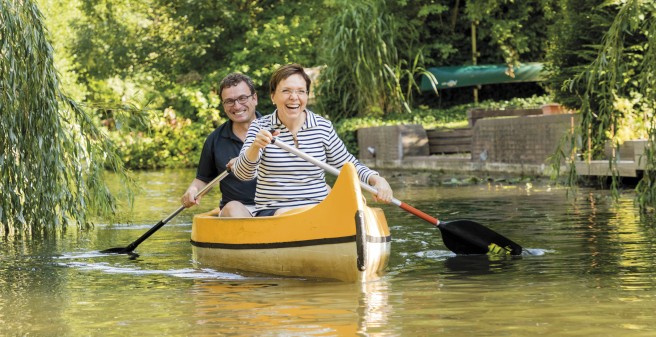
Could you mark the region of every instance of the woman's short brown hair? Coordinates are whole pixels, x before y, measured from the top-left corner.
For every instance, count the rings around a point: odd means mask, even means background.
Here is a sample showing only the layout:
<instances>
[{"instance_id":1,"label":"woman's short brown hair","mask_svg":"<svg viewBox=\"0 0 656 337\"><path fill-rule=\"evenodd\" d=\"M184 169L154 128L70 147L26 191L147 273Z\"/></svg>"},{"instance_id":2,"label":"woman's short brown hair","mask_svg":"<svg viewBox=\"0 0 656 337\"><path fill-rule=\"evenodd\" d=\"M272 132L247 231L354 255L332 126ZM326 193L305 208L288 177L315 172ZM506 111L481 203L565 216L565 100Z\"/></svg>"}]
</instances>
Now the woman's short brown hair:
<instances>
[{"instance_id":1,"label":"woman's short brown hair","mask_svg":"<svg viewBox=\"0 0 656 337\"><path fill-rule=\"evenodd\" d=\"M311 82L309 75L305 72L303 67L298 64L288 64L280 67L272 74L269 85L270 90L270 94L274 94L276 90L279 83L284 80L291 76L296 74L301 75L304 79L306 83L306 89L309 94Z\"/></svg>"}]
</instances>

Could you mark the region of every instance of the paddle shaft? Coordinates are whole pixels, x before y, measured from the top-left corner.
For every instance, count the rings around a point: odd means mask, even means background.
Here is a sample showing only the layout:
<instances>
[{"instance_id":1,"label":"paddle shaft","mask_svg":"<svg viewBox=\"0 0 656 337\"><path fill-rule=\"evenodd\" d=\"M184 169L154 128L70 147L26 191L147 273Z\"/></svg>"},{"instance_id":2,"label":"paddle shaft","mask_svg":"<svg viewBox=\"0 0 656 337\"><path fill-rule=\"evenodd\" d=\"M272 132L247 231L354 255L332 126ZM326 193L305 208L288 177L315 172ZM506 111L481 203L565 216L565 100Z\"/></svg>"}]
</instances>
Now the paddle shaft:
<instances>
[{"instance_id":1,"label":"paddle shaft","mask_svg":"<svg viewBox=\"0 0 656 337\"><path fill-rule=\"evenodd\" d=\"M521 246L486 227L476 222L465 220L459 220L447 222L441 222L437 219L393 197L391 202L406 211L430 223L439 229L442 234L442 238L446 247L457 254L484 254L488 253L517 255L521 255L522 250ZM339 170L295 148L288 145L281 141L276 142L275 136L271 142L280 148L298 156L334 175L339 175ZM377 190L373 187L361 181L360 182L361 187L370 192L377 194Z\"/></svg>"},{"instance_id":2,"label":"paddle shaft","mask_svg":"<svg viewBox=\"0 0 656 337\"><path fill-rule=\"evenodd\" d=\"M336 176L340 174L338 169L307 154L283 142L277 142L275 137L271 143L277 146L308 161L330 173ZM410 213L430 223L435 226L439 226L440 222L439 220L407 204L395 198L392 198L392 203L397 206ZM361 181L360 184L362 188L372 193L377 194L378 192L374 187Z\"/></svg>"},{"instance_id":3,"label":"paddle shaft","mask_svg":"<svg viewBox=\"0 0 656 337\"><path fill-rule=\"evenodd\" d=\"M121 254L122 253L128 253L133 251L140 244L148 238L186 208L184 206L180 206L178 209L165 218L161 220L140 237L126 247L119 250ZM195 201L206 193L218 182L225 178L229 174L228 170L227 169L209 183L194 196ZM112 249L106 250L111 251Z\"/></svg>"}]
</instances>

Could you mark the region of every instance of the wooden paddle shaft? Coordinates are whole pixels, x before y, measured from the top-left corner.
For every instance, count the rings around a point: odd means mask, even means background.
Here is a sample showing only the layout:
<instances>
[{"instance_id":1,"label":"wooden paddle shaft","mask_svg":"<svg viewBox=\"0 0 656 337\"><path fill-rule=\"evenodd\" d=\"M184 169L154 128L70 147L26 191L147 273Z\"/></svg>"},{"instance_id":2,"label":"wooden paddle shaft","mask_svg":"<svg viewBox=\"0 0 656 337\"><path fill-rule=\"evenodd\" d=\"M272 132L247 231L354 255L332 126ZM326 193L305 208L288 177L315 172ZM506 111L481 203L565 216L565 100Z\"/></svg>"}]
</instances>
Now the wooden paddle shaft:
<instances>
[{"instance_id":1,"label":"wooden paddle shaft","mask_svg":"<svg viewBox=\"0 0 656 337\"><path fill-rule=\"evenodd\" d=\"M124 247L123 252L132 252L139 245L181 212L185 209L184 205L179 207L179 208L168 216L159 222L140 237L125 248ZM206 193L218 182L225 178L229 174L229 170L226 170L223 172L209 183L194 196L194 201Z\"/></svg>"},{"instance_id":2,"label":"wooden paddle shaft","mask_svg":"<svg viewBox=\"0 0 656 337\"><path fill-rule=\"evenodd\" d=\"M194 196L194 200L196 200L207 193L216 183L222 180L229 174L229 170L226 169L218 176L211 181L202 189ZM161 221L164 225L165 224L179 214L183 210L187 207L181 206L180 208L172 213Z\"/></svg>"},{"instance_id":3,"label":"wooden paddle shaft","mask_svg":"<svg viewBox=\"0 0 656 337\"><path fill-rule=\"evenodd\" d=\"M489 252L494 253L501 251L508 252L512 255L521 255L522 247L512 241L493 231L475 222L466 220L458 221L452 221L443 223L423 212L394 198L393 197L392 202L404 210L432 224L438 228L442 234L442 238L444 243L447 248L457 254L485 254ZM304 159L314 164L328 172L335 175L339 175L339 170L305 153L282 142L277 142L274 136L272 143L283 149ZM377 190L373 187L360 181L361 187L370 192L377 194ZM493 247L500 247L500 250Z\"/></svg>"},{"instance_id":4,"label":"wooden paddle shaft","mask_svg":"<svg viewBox=\"0 0 656 337\"><path fill-rule=\"evenodd\" d=\"M278 138L274 138L271 143L277 146L306 160L312 163L330 173L336 176L340 174L338 169L307 154L281 141L276 142ZM439 220L407 204L395 198L392 198L392 203L397 206L407 211L436 226L439 226ZM376 195L378 192L374 187L361 181L360 184L363 189Z\"/></svg>"}]
</instances>

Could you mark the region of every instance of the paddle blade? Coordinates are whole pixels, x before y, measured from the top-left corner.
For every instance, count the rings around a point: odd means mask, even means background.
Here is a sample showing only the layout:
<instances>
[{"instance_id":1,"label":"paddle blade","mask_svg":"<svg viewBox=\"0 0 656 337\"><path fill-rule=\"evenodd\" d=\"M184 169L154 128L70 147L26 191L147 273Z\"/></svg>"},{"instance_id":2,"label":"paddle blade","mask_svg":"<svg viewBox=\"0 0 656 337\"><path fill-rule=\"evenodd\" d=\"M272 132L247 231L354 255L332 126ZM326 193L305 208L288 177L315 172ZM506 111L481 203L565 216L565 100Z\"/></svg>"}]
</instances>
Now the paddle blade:
<instances>
[{"instance_id":1,"label":"paddle blade","mask_svg":"<svg viewBox=\"0 0 656 337\"><path fill-rule=\"evenodd\" d=\"M138 255L140 254L135 253L128 247L119 247L115 248L112 248L100 251L100 253L105 254L124 254L128 255L131 260L135 259L140 256Z\"/></svg>"},{"instance_id":2,"label":"paddle blade","mask_svg":"<svg viewBox=\"0 0 656 337\"><path fill-rule=\"evenodd\" d=\"M440 229L445 246L450 250L457 254L488 254L486 253L500 254L521 255L522 251L522 247L516 243L509 239L476 222L468 220L457 220L438 224L437 228Z\"/></svg>"},{"instance_id":3,"label":"paddle blade","mask_svg":"<svg viewBox=\"0 0 656 337\"><path fill-rule=\"evenodd\" d=\"M124 247L116 247L118 248L113 248L107 249L100 251L100 253L107 254L126 254L130 252Z\"/></svg>"}]
</instances>

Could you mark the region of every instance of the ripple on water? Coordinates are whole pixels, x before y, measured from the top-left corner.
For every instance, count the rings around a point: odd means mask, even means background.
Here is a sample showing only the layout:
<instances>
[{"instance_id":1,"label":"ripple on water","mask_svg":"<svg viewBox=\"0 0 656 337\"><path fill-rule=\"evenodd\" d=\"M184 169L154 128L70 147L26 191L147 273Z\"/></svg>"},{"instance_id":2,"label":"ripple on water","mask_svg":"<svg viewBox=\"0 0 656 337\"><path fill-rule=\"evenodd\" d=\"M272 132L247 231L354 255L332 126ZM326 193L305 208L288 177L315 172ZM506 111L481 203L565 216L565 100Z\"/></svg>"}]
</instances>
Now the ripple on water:
<instances>
[{"instance_id":1,"label":"ripple on water","mask_svg":"<svg viewBox=\"0 0 656 337\"><path fill-rule=\"evenodd\" d=\"M161 270L155 269L155 270L113 265L107 262L90 263L88 262L77 262L74 261L70 262L58 263L59 266L77 269L87 271L98 271L110 274L122 274L145 275L165 275L182 278L195 279L211 279L234 280L239 280L248 279L247 277L233 273L221 272L206 268L200 269L188 268Z\"/></svg>"}]
</instances>

